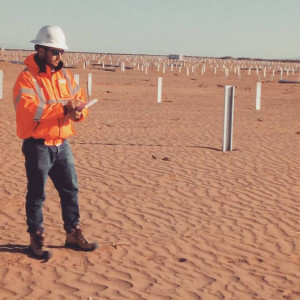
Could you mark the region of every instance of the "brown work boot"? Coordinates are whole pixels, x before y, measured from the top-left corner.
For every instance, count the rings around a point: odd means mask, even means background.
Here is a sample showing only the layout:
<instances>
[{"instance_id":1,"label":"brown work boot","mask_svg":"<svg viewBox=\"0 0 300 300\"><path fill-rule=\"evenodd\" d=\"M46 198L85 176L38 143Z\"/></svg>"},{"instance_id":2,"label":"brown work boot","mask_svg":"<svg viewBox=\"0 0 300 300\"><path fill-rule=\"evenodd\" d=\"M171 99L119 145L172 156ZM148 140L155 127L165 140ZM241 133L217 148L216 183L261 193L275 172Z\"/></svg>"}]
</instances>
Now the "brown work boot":
<instances>
[{"instance_id":1,"label":"brown work boot","mask_svg":"<svg viewBox=\"0 0 300 300\"><path fill-rule=\"evenodd\" d=\"M47 248L44 244L45 235L43 231L42 230L38 230L38 231L30 233L30 247L33 252L38 258L47 259L51 258L52 254L52 253L49 248Z\"/></svg>"},{"instance_id":2,"label":"brown work boot","mask_svg":"<svg viewBox=\"0 0 300 300\"><path fill-rule=\"evenodd\" d=\"M86 240L83 235L81 229L77 228L73 228L71 232L67 233L65 245L65 247L69 248L74 249L85 251L92 251L98 248L98 243L95 242L91 243Z\"/></svg>"}]
</instances>

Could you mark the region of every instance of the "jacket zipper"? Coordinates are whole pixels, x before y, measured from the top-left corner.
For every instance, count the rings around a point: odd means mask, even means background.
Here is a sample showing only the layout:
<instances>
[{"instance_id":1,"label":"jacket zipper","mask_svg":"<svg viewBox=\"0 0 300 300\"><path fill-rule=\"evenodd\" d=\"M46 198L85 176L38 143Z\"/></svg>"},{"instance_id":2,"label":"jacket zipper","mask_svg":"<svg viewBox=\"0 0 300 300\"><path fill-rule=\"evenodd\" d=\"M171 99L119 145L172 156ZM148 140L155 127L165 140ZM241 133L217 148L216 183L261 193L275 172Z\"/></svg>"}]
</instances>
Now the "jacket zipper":
<instances>
[{"instance_id":1,"label":"jacket zipper","mask_svg":"<svg viewBox=\"0 0 300 300\"><path fill-rule=\"evenodd\" d=\"M58 136L53 140L57 140L55 139L60 138L61 134L62 136L63 129L60 122L60 121L59 117L57 120L59 131ZM53 86L52 77L54 74L55 73L51 74L51 78L50 78L52 90L53 90L53 94L55 95L55 98L57 102L55 103L58 103L57 96L55 92L55 90Z\"/></svg>"},{"instance_id":2,"label":"jacket zipper","mask_svg":"<svg viewBox=\"0 0 300 300\"><path fill-rule=\"evenodd\" d=\"M33 131L34 132L35 132L40 123L41 122L37 122L37 123Z\"/></svg>"}]
</instances>

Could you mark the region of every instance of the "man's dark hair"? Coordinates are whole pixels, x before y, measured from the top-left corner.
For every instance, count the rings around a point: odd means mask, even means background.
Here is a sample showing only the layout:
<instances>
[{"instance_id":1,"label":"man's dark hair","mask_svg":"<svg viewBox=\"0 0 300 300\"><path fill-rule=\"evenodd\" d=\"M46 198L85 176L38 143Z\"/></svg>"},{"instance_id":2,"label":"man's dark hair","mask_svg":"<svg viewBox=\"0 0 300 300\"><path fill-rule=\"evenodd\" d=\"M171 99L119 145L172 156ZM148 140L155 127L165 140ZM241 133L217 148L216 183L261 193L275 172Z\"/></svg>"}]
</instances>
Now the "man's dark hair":
<instances>
[{"instance_id":1,"label":"man's dark hair","mask_svg":"<svg viewBox=\"0 0 300 300\"><path fill-rule=\"evenodd\" d=\"M46 59L41 59L38 54L35 54L34 59L37 64L39 68L39 73L45 73L46 71ZM56 71L60 70L63 66L63 62L61 60L59 64L56 68L55 66L55 71ZM40 47L45 49L46 51L47 49L47 47L44 47L39 45L35 45L35 49L37 52Z\"/></svg>"},{"instance_id":2,"label":"man's dark hair","mask_svg":"<svg viewBox=\"0 0 300 300\"><path fill-rule=\"evenodd\" d=\"M46 63L45 61L40 59L38 55L39 54L35 54L34 59L37 64L39 68L39 73L45 73L46 71Z\"/></svg>"}]
</instances>

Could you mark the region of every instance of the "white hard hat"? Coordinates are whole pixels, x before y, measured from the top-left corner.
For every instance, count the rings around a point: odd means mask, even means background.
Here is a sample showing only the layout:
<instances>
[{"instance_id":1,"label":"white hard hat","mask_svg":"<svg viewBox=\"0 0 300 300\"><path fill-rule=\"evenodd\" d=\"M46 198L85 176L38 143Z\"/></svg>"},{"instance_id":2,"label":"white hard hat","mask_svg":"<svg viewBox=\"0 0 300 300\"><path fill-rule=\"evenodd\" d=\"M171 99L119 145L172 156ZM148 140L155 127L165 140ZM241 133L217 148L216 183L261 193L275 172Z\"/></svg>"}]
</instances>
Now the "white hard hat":
<instances>
[{"instance_id":1,"label":"white hard hat","mask_svg":"<svg viewBox=\"0 0 300 300\"><path fill-rule=\"evenodd\" d=\"M66 46L65 36L63 32L60 27L57 26L47 25L40 29L35 40L29 41L31 42L38 45L55 48L67 50L68 48L67 44Z\"/></svg>"}]
</instances>

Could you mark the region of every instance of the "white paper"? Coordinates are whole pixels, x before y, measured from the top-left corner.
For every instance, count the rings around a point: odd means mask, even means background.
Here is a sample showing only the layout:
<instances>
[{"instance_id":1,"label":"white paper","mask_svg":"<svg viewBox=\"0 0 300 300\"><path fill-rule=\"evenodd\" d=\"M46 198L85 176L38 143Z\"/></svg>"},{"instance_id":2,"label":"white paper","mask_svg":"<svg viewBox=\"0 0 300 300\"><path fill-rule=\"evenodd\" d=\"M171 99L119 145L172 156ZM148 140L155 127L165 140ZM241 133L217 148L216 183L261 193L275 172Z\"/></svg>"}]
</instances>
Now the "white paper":
<instances>
[{"instance_id":1,"label":"white paper","mask_svg":"<svg viewBox=\"0 0 300 300\"><path fill-rule=\"evenodd\" d=\"M81 105L77 107L77 111L78 109L79 111L83 109L83 108L87 108L93 105L98 102L98 99L95 99L91 100L81 104Z\"/></svg>"}]
</instances>

